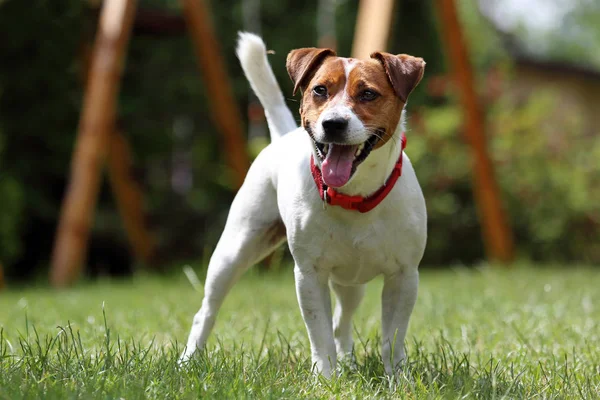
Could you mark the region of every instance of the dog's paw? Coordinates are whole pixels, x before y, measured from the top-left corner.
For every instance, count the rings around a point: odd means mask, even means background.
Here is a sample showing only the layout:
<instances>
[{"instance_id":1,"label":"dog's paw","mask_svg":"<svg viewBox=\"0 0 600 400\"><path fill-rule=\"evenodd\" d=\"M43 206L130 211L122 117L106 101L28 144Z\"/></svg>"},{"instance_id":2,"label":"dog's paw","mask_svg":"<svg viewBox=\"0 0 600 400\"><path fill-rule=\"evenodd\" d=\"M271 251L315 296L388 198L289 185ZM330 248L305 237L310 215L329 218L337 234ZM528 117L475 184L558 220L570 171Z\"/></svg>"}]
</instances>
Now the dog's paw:
<instances>
[{"instance_id":1,"label":"dog's paw","mask_svg":"<svg viewBox=\"0 0 600 400\"><path fill-rule=\"evenodd\" d=\"M335 359L332 363L328 360L317 360L313 359L312 370L313 374L318 377L322 377L328 379L329 379L333 376L336 376L337 372L336 370L337 362Z\"/></svg>"},{"instance_id":2,"label":"dog's paw","mask_svg":"<svg viewBox=\"0 0 600 400\"><path fill-rule=\"evenodd\" d=\"M356 357L353 351L348 352L338 352L338 366L337 368L339 372L348 371L355 371L358 367Z\"/></svg>"},{"instance_id":3,"label":"dog's paw","mask_svg":"<svg viewBox=\"0 0 600 400\"><path fill-rule=\"evenodd\" d=\"M383 363L385 372L388 377L394 376L402 372L405 364L406 359L406 355L404 349L401 350L397 353L386 351L388 349L384 346L382 353Z\"/></svg>"},{"instance_id":4,"label":"dog's paw","mask_svg":"<svg viewBox=\"0 0 600 400\"><path fill-rule=\"evenodd\" d=\"M189 362L193 355L195 351L195 349L188 350L190 349L186 348L179 358L177 363L180 368L185 366Z\"/></svg>"}]
</instances>

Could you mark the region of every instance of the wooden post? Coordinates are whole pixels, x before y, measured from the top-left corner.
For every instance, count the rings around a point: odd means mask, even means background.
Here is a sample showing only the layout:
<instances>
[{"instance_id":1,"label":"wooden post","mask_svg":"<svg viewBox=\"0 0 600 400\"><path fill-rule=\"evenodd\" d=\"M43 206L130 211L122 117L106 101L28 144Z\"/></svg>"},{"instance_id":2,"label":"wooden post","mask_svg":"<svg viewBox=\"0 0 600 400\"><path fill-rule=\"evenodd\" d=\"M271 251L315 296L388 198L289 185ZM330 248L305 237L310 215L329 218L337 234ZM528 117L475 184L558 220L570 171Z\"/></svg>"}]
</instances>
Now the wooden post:
<instances>
[{"instance_id":1,"label":"wooden post","mask_svg":"<svg viewBox=\"0 0 600 400\"><path fill-rule=\"evenodd\" d=\"M502 262L509 262L513 260L514 254L514 246L512 234L502 206L500 191L495 176L492 162L489 157L486 146L484 116L474 86L474 75L458 18L454 0L437 0L437 4L440 11L442 26L442 39L445 43L463 105L465 116L465 137L467 142L471 147L473 167L473 182L475 198L478 207L486 250L489 258Z\"/></svg>"},{"instance_id":2,"label":"wooden post","mask_svg":"<svg viewBox=\"0 0 600 400\"><path fill-rule=\"evenodd\" d=\"M142 190L134 180L131 175L131 152L128 144L124 136L118 131L114 131L110 136L109 150L107 159L109 179L121 218L122 218L129 242L137 259L141 260L147 266L151 265L154 252L154 241L146 227L143 209L143 203Z\"/></svg>"},{"instance_id":3,"label":"wooden post","mask_svg":"<svg viewBox=\"0 0 600 400\"><path fill-rule=\"evenodd\" d=\"M229 163L234 173L235 184L238 189L242 184L250 164L246 149L246 142L244 138L240 114L235 102L232 90L214 33L207 8L204 0L181 0L188 27L195 45L195 50L203 77L203 81L207 88L212 115L224 139L225 153L227 154Z\"/></svg>"},{"instance_id":4,"label":"wooden post","mask_svg":"<svg viewBox=\"0 0 600 400\"><path fill-rule=\"evenodd\" d=\"M64 286L73 282L79 277L85 257L89 235L98 194L102 162L107 148L108 136L114 128L117 98L125 52L129 39L136 6L135 0L105 0L101 14L79 128L78 136L72 161L70 181L63 204L55 243L51 261L51 283L56 286Z\"/></svg>"},{"instance_id":5,"label":"wooden post","mask_svg":"<svg viewBox=\"0 0 600 400\"><path fill-rule=\"evenodd\" d=\"M145 226L143 210L143 196L141 188L131 177L131 170L132 164L130 146L122 133L115 129L109 135L108 158L107 162L108 176L119 212L123 221L124 227L135 257L143 262L146 267L152 265L155 246L152 236ZM83 42L80 60L82 67L82 84L87 87L90 74L92 54L92 47L87 40ZM138 10L134 19L133 32L135 36L136 25L142 23L147 25L149 29L159 26L162 21L159 14L152 12L147 13L142 10ZM173 27L174 18L167 16L164 22L169 29ZM182 19L181 26L185 27ZM167 31L168 35L172 31Z\"/></svg>"},{"instance_id":6,"label":"wooden post","mask_svg":"<svg viewBox=\"0 0 600 400\"><path fill-rule=\"evenodd\" d=\"M352 51L352 56L356 58L363 59L369 58L370 54L375 51L386 51L393 14L394 0L361 0L358 12Z\"/></svg>"}]
</instances>

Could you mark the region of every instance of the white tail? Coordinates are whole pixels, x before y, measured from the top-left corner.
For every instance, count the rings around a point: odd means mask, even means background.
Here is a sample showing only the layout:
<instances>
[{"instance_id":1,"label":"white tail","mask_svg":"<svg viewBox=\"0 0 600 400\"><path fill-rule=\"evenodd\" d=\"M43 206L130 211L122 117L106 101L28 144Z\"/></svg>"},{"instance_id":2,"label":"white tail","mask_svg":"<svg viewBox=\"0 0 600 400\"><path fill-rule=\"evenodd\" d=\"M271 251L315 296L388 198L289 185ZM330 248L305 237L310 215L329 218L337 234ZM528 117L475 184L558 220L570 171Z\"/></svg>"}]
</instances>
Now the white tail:
<instances>
[{"instance_id":1,"label":"white tail","mask_svg":"<svg viewBox=\"0 0 600 400\"><path fill-rule=\"evenodd\" d=\"M268 60L266 46L260 37L254 34L240 31L237 46L236 53L240 61L245 74L253 90L264 108L270 132L271 140L272 141L297 128L294 118L289 108L286 104L281 89L278 84Z\"/></svg>"}]
</instances>

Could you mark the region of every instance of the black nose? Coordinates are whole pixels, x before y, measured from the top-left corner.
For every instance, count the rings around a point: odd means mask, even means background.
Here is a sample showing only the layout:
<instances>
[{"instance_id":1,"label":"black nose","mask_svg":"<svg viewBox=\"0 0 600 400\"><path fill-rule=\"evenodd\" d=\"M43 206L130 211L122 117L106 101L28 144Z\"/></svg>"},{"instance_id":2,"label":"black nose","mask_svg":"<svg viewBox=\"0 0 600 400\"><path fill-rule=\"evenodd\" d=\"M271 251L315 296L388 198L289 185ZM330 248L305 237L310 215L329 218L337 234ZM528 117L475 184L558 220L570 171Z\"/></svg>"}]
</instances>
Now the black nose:
<instances>
[{"instance_id":1,"label":"black nose","mask_svg":"<svg viewBox=\"0 0 600 400\"><path fill-rule=\"evenodd\" d=\"M348 125L348 120L341 118L335 118L333 119L329 119L322 122L323 129L326 137L330 140L334 141L343 139L343 137L347 129Z\"/></svg>"}]
</instances>

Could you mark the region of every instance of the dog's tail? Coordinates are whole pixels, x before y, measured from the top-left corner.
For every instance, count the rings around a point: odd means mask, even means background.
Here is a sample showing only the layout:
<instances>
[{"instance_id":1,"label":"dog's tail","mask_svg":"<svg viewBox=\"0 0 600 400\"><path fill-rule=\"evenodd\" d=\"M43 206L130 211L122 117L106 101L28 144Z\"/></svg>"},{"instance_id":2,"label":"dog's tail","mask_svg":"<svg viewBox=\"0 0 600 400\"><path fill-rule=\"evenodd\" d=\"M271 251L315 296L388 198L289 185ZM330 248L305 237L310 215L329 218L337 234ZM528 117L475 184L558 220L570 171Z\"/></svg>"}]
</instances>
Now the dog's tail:
<instances>
[{"instance_id":1,"label":"dog's tail","mask_svg":"<svg viewBox=\"0 0 600 400\"><path fill-rule=\"evenodd\" d=\"M236 52L246 76L251 86L264 108L270 132L271 140L272 141L297 128L294 118L290 110L286 104L281 90L277 82L268 60L266 46L260 37L254 34L245 32L239 32L239 35Z\"/></svg>"}]
</instances>

